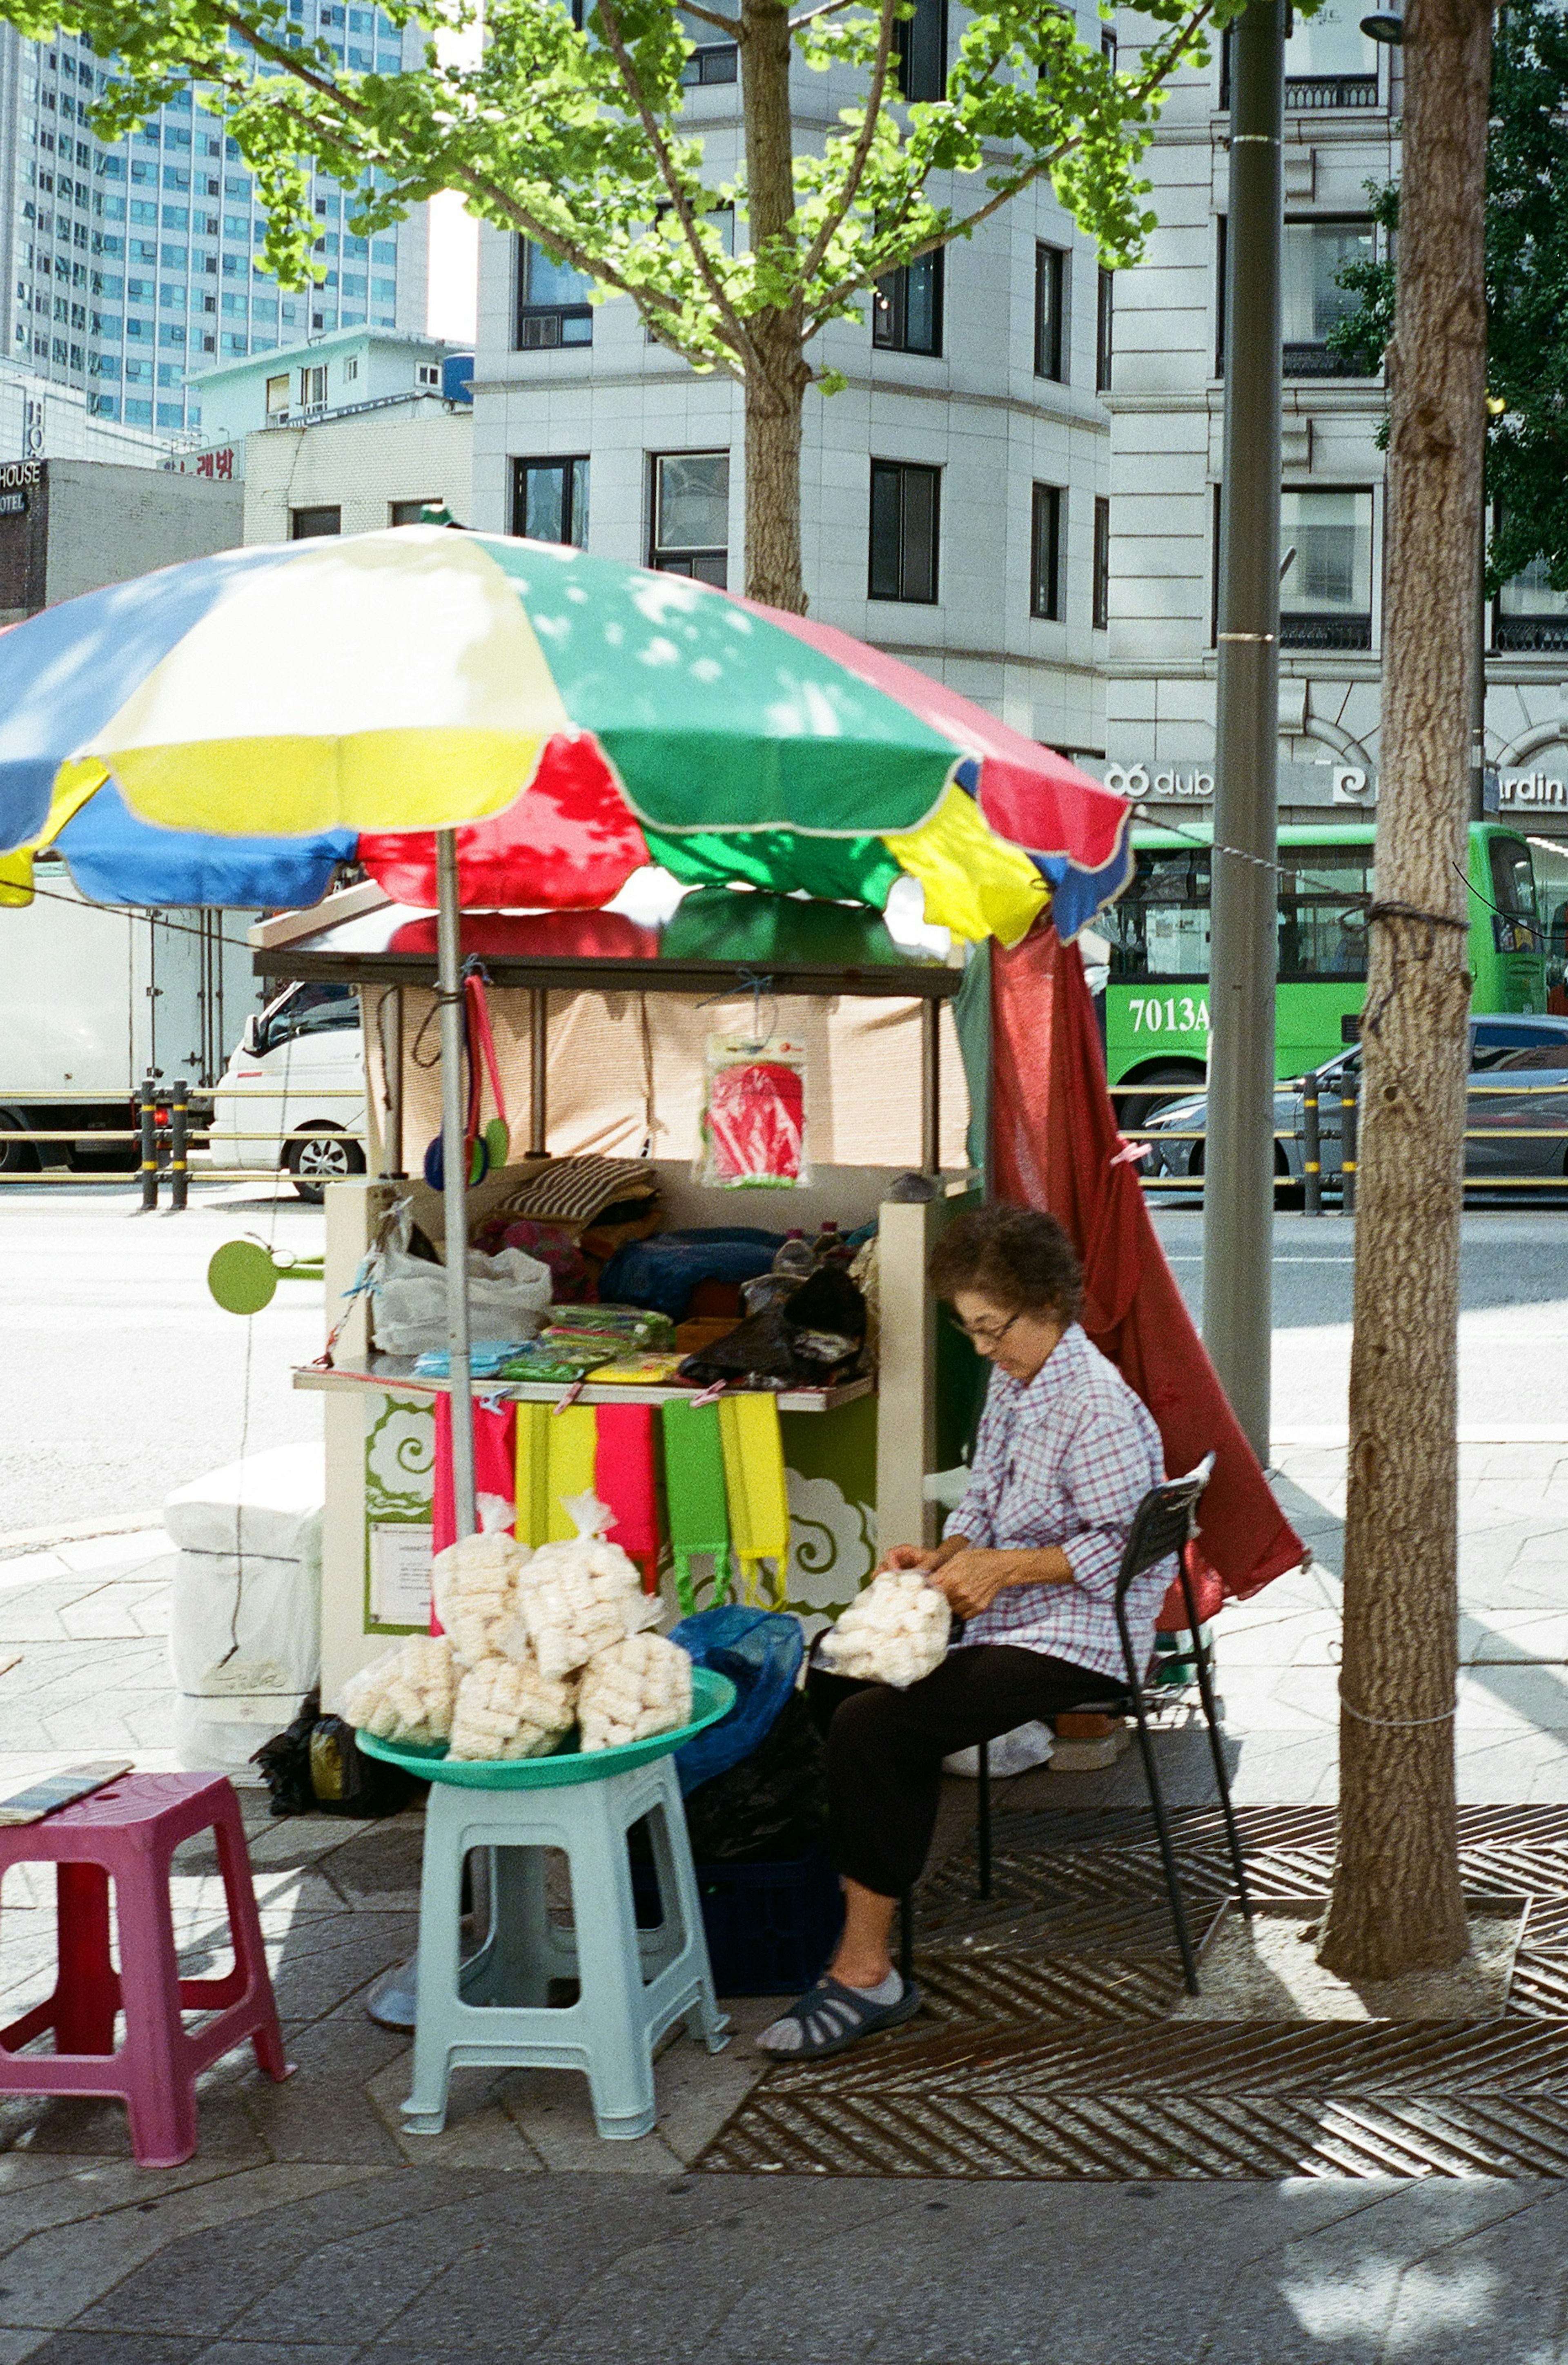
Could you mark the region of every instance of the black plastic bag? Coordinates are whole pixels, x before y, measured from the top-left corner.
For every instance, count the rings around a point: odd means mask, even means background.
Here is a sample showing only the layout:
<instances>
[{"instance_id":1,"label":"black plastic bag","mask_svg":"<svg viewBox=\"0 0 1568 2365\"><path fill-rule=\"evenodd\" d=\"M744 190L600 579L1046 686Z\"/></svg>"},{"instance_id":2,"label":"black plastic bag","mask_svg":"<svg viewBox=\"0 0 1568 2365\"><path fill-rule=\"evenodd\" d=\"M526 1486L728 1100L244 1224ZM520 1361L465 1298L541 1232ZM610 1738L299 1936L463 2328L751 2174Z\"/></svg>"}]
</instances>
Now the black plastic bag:
<instances>
[{"instance_id":1,"label":"black plastic bag","mask_svg":"<svg viewBox=\"0 0 1568 2365\"><path fill-rule=\"evenodd\" d=\"M429 1787L406 1772L359 1752L353 1728L339 1717L321 1715L319 1690L311 1691L288 1728L262 1745L252 1757L271 1794L271 1812L274 1817L318 1812L374 1820L396 1813L422 1797Z\"/></svg>"},{"instance_id":2,"label":"black plastic bag","mask_svg":"<svg viewBox=\"0 0 1568 2365\"><path fill-rule=\"evenodd\" d=\"M823 1264L785 1299L769 1306L681 1363L678 1377L703 1387L722 1382L776 1389L826 1385L855 1375L860 1365L867 1328L867 1302L857 1285L838 1267Z\"/></svg>"},{"instance_id":3,"label":"black plastic bag","mask_svg":"<svg viewBox=\"0 0 1568 2365\"><path fill-rule=\"evenodd\" d=\"M699 1863L790 1862L810 1855L821 1843L828 1820L825 1752L803 1695L795 1691L786 1702L757 1748L746 1758L692 1790L684 1800L693 1857Z\"/></svg>"}]
</instances>

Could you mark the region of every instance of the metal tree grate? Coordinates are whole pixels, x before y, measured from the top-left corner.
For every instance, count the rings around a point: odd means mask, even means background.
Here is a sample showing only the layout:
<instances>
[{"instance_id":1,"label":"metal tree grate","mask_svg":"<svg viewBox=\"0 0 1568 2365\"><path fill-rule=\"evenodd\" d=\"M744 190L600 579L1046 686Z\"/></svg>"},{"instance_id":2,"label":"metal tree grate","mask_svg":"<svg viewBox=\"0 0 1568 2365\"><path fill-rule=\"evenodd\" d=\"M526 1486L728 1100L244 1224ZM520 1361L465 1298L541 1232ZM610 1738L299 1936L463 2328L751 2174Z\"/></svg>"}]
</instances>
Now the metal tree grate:
<instances>
[{"instance_id":1,"label":"metal tree grate","mask_svg":"<svg viewBox=\"0 0 1568 2365\"><path fill-rule=\"evenodd\" d=\"M1506 2016L1491 2022L1170 2022L1180 1985L1158 1852L1147 1814L997 1816L992 1898L977 1900L972 1849L929 1876L919 1895L917 1976L929 2008L913 2024L818 2067L787 2065L768 2073L698 2162L711 2171L1035 2179L1272 2179L1286 2176L1568 2177L1568 1810L1506 1807L1461 1810L1462 1875L1469 1896L1530 1899ZM1332 1809L1267 1809L1240 1814L1249 1877L1260 1903L1290 1906L1326 1900L1336 1839ZM1216 1810L1177 1817L1176 1851L1195 1930L1212 1925L1228 1893L1223 1825Z\"/></svg>"}]
</instances>

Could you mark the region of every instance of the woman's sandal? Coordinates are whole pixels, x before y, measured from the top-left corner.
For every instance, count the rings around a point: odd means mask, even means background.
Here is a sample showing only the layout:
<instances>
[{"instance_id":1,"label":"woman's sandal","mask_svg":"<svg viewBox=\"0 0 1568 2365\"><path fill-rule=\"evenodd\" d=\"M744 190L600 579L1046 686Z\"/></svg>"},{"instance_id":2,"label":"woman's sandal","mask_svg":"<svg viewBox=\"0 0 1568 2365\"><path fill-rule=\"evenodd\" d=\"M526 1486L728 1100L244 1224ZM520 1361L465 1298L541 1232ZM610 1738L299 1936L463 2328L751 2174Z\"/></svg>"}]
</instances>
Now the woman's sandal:
<instances>
[{"instance_id":1,"label":"woman's sandal","mask_svg":"<svg viewBox=\"0 0 1568 2365\"><path fill-rule=\"evenodd\" d=\"M822 2059L837 2053L874 2033L892 2028L913 2018L922 2008L922 1999L913 1985L906 1984L903 1994L891 2004L876 2004L865 1990L851 1988L826 1975L780 2019L797 2022L803 2032L799 2046L772 2048L766 2044L767 2030L757 2041L760 2049L780 2063Z\"/></svg>"}]
</instances>

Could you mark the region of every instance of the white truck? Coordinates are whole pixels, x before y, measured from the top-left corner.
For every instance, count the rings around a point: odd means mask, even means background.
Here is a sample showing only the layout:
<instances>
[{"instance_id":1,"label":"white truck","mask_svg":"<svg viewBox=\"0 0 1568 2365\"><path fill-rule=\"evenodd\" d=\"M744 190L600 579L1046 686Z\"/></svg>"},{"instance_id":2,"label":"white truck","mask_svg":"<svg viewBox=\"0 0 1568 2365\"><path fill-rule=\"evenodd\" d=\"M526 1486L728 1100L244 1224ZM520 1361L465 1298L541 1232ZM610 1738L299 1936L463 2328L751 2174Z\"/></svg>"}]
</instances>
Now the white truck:
<instances>
[{"instance_id":1,"label":"white truck","mask_svg":"<svg viewBox=\"0 0 1568 2365\"><path fill-rule=\"evenodd\" d=\"M0 904L0 1175L62 1166L79 1171L131 1171L140 1163L134 1135L139 1086L150 1071L164 1088L183 1077L193 1089L192 1124L205 1126L213 1087L260 996L245 936L253 913L182 909L151 913L99 906L78 895L64 860L45 855L35 863L35 899L25 905Z\"/></svg>"}]
</instances>

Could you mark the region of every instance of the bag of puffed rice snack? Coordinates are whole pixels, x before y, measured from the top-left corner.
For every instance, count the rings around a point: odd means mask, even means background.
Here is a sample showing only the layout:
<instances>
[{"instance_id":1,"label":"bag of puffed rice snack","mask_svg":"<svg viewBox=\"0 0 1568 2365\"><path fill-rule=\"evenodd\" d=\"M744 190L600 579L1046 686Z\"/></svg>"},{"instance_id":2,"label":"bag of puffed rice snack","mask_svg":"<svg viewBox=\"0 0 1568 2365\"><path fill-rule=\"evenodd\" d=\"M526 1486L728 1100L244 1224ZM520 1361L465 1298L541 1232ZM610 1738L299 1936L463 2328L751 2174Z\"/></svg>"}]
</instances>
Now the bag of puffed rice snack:
<instances>
[{"instance_id":1,"label":"bag of puffed rice snack","mask_svg":"<svg viewBox=\"0 0 1568 2365\"><path fill-rule=\"evenodd\" d=\"M494 1531L463 1538L436 1555L431 1567L435 1612L461 1668L470 1668L498 1653L517 1615L517 1578L531 1555L510 1534Z\"/></svg>"},{"instance_id":2,"label":"bag of puffed rice snack","mask_svg":"<svg viewBox=\"0 0 1568 2365\"><path fill-rule=\"evenodd\" d=\"M546 1542L536 1549L517 1580L517 1615L544 1676L557 1678L574 1673L608 1647L656 1623L663 1611L657 1597L644 1594L637 1564L604 1534L613 1517L598 1498L590 1495L566 1501L565 1507L578 1527L579 1534L569 1541Z\"/></svg>"},{"instance_id":3,"label":"bag of puffed rice snack","mask_svg":"<svg viewBox=\"0 0 1568 2365\"><path fill-rule=\"evenodd\" d=\"M558 1749L569 1733L575 1719L577 1689L575 1682L552 1681L542 1675L532 1655L519 1659L490 1657L465 1675L458 1690L452 1722L450 1757L455 1761L513 1760L548 1754Z\"/></svg>"},{"instance_id":4,"label":"bag of puffed rice snack","mask_svg":"<svg viewBox=\"0 0 1568 2365\"><path fill-rule=\"evenodd\" d=\"M456 1676L451 1644L447 1638L414 1635L351 1678L342 1690L342 1716L354 1728L392 1742L430 1744L447 1739L451 1732Z\"/></svg>"},{"instance_id":5,"label":"bag of puffed rice snack","mask_svg":"<svg viewBox=\"0 0 1568 2365\"><path fill-rule=\"evenodd\" d=\"M842 1676L906 1688L933 1672L946 1654L951 1623L949 1602L918 1570L889 1570L878 1575L817 1643L817 1659L830 1672Z\"/></svg>"},{"instance_id":6,"label":"bag of puffed rice snack","mask_svg":"<svg viewBox=\"0 0 1568 2365\"><path fill-rule=\"evenodd\" d=\"M688 1653L678 1645L651 1631L633 1634L595 1655L584 1673L577 1703L582 1751L587 1752L614 1747L678 1728L691 1720L692 1663Z\"/></svg>"}]
</instances>

